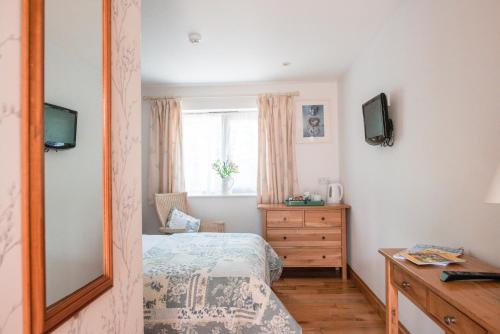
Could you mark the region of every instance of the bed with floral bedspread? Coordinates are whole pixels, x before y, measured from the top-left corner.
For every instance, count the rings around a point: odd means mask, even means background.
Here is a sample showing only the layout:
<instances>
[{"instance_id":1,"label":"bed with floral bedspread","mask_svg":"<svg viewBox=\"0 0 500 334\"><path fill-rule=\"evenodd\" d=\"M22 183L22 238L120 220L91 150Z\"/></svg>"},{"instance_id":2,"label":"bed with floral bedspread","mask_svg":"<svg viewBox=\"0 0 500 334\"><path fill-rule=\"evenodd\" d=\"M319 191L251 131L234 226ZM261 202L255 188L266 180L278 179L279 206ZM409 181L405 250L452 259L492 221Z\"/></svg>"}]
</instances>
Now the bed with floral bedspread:
<instances>
[{"instance_id":1,"label":"bed with floral bedspread","mask_svg":"<svg viewBox=\"0 0 500 334\"><path fill-rule=\"evenodd\" d=\"M144 305L144 334L184 333L195 334L263 333L282 334L302 333L300 327L271 289L270 284L281 276L282 263L272 248L259 235L243 233L184 233L171 235L143 235Z\"/></svg>"}]
</instances>

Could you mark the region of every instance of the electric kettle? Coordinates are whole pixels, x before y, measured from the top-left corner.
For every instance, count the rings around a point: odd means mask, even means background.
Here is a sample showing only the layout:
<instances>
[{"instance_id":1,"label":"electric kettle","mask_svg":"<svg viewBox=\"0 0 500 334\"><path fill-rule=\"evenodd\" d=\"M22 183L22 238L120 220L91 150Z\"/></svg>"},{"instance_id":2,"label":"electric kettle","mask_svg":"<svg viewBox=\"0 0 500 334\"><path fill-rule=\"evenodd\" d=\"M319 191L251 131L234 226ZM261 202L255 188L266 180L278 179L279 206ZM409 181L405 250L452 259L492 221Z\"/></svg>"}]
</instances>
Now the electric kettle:
<instances>
[{"instance_id":1,"label":"electric kettle","mask_svg":"<svg viewBox=\"0 0 500 334\"><path fill-rule=\"evenodd\" d=\"M327 192L327 203L332 204L340 204L343 197L343 186L339 183L333 183L328 185Z\"/></svg>"}]
</instances>

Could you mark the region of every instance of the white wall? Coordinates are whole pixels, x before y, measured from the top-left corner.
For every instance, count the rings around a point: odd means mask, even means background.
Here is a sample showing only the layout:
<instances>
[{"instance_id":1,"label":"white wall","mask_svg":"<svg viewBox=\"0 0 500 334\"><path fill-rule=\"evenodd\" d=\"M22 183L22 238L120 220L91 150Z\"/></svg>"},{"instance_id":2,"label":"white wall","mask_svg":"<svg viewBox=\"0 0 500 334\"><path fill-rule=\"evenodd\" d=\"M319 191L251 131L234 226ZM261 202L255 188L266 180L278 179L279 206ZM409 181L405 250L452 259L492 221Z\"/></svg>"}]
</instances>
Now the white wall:
<instances>
[{"instance_id":1,"label":"white wall","mask_svg":"<svg viewBox=\"0 0 500 334\"><path fill-rule=\"evenodd\" d=\"M192 86L179 87L171 86L153 86L143 85L143 96L180 96L184 97L209 96L225 97L241 94L245 95L278 92L300 91L300 95L297 100L317 99L330 100L332 125L332 140L327 143L305 144L297 144L296 149L299 184L299 190L313 192L326 191L326 187L318 184L318 177L326 177L336 181L339 177L338 168L338 147L337 108L337 84L333 82L277 82L273 83L265 83L222 85ZM215 199L211 197L191 197L189 203L193 214L203 219L208 218L223 220L226 222L226 230L230 232L247 232L260 233L260 216L256 206L256 197L223 197ZM150 103L143 102L143 185L146 187L147 183L148 164L149 122ZM146 188L144 188L143 195L143 233L156 233L158 229L158 223L154 209L147 202Z\"/></svg>"},{"instance_id":2,"label":"white wall","mask_svg":"<svg viewBox=\"0 0 500 334\"><path fill-rule=\"evenodd\" d=\"M446 0L438 1L407 1L354 64L339 83L340 108L339 113L341 168L341 180L345 186L347 203L352 205L349 224L349 263L380 299L384 300L384 263L376 249L384 247L407 247L419 242L465 247L466 251L490 263L499 266L500 207L483 203L493 173L500 160L500 38L500 2L493 0L467 1ZM372 147L364 142L361 104L381 91L390 94L391 106L390 111L395 127L395 144L393 148ZM440 333L439 328L405 301L400 310L402 321L412 333Z\"/></svg>"},{"instance_id":3,"label":"white wall","mask_svg":"<svg viewBox=\"0 0 500 334\"><path fill-rule=\"evenodd\" d=\"M194 216L199 217L206 221L225 221L226 232L243 232L260 234L260 217L259 212L256 207L256 196L251 196L243 195L241 196L219 196L197 197L189 197L189 205L190 213ZM155 228L154 233L157 229L157 225L149 227ZM154 223L157 224L156 220Z\"/></svg>"},{"instance_id":4,"label":"white wall","mask_svg":"<svg viewBox=\"0 0 500 334\"><path fill-rule=\"evenodd\" d=\"M101 24L101 5L99 1L86 1L70 2L59 0L46 1L45 10L46 15L45 44L45 102L78 111L76 148L66 150L45 152L45 216L47 295L47 304L49 305L73 292L102 274L102 110L101 78L102 38L100 33L95 32ZM94 37L86 43L66 37L69 35L74 37L85 31L93 33ZM66 14L71 10L81 9L78 24L72 24L74 17ZM73 28L64 37L60 36L61 26ZM86 52L87 58L81 57Z\"/></svg>"}]
</instances>

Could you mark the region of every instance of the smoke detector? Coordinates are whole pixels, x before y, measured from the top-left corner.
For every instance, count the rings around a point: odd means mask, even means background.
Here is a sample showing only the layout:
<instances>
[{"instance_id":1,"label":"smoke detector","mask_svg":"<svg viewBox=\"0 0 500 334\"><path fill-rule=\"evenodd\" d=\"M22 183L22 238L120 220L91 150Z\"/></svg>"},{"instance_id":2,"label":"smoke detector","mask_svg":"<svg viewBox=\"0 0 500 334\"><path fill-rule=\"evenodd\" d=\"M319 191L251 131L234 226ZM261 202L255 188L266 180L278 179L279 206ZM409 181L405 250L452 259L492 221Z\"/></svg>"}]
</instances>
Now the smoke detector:
<instances>
[{"instance_id":1,"label":"smoke detector","mask_svg":"<svg viewBox=\"0 0 500 334\"><path fill-rule=\"evenodd\" d=\"M189 41L194 45L196 45L200 43L201 39L201 35L198 33L190 33L189 36Z\"/></svg>"}]
</instances>

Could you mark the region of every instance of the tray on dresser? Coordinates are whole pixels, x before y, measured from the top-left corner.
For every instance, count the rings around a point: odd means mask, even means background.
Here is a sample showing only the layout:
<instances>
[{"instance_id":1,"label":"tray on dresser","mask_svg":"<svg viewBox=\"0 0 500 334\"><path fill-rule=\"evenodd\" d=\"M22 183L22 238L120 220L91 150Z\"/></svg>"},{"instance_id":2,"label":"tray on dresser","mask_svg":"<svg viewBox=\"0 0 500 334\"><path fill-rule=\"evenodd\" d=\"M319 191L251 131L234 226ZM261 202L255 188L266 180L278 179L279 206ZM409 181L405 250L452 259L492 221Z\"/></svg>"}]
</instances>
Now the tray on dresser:
<instances>
[{"instance_id":1,"label":"tray on dresser","mask_svg":"<svg viewBox=\"0 0 500 334\"><path fill-rule=\"evenodd\" d=\"M287 206L324 206L325 204L324 200L317 201L305 200L285 200L284 203Z\"/></svg>"}]
</instances>

